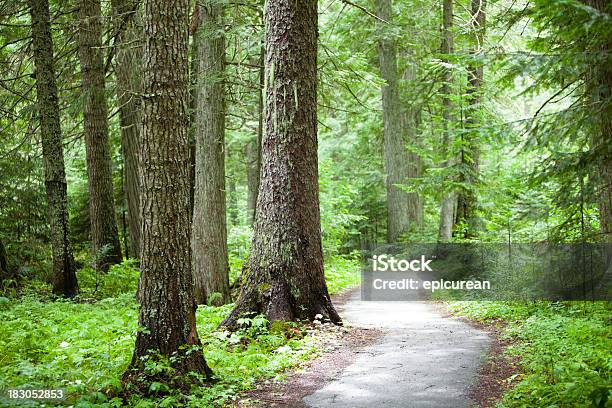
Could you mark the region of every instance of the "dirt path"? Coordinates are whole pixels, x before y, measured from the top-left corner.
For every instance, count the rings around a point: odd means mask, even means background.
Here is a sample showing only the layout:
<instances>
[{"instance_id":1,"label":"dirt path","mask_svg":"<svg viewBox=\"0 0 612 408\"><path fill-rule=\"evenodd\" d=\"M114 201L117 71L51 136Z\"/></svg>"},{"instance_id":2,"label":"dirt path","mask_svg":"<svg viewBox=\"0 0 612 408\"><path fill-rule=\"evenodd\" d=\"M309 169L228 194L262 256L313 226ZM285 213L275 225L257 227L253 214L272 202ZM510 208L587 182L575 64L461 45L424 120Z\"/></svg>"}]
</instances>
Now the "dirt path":
<instances>
[{"instance_id":1,"label":"dirt path","mask_svg":"<svg viewBox=\"0 0 612 408\"><path fill-rule=\"evenodd\" d=\"M452 408L469 407L473 402L467 397L468 389L476 379L477 373L490 344L490 340L487 334L459 320L442 316L432 304L424 302L364 302L360 300L360 295L357 291L341 309L342 316L346 323L358 327L376 328L385 332L375 343L361 350L355 360L342 371L338 377L313 393L303 398L300 405L316 408L330 407L335 408L386 407L429 407Z\"/></svg>"}]
</instances>

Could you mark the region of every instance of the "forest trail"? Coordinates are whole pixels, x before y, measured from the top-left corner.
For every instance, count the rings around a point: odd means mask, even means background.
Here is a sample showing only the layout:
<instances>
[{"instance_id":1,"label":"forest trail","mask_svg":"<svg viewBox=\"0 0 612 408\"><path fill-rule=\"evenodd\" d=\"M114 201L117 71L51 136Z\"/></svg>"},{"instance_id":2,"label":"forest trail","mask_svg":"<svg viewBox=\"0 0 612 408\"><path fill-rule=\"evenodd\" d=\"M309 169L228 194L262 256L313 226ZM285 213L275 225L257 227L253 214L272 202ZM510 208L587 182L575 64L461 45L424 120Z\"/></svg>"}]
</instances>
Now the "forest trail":
<instances>
[{"instance_id":1,"label":"forest trail","mask_svg":"<svg viewBox=\"0 0 612 408\"><path fill-rule=\"evenodd\" d=\"M471 406L472 402L466 395L470 386L476 379L478 369L483 360L490 343L488 335L459 320L442 316L430 302L361 302L358 290L340 309L344 321L351 326L377 328L385 333L377 342L361 350L356 360L342 372L341 376L302 400L306 406L316 408L330 407L345 408L374 407L451 407L455 408Z\"/></svg>"}]
</instances>

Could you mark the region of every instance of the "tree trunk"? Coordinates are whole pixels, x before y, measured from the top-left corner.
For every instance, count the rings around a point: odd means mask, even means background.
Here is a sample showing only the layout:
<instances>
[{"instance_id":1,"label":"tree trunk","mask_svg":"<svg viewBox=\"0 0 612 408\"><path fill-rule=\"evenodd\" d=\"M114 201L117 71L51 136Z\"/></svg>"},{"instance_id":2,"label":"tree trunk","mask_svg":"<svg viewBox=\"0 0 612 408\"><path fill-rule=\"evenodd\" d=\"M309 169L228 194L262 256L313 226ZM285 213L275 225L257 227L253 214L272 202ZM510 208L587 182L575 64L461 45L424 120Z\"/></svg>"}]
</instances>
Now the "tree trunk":
<instances>
[{"instance_id":1,"label":"tree trunk","mask_svg":"<svg viewBox=\"0 0 612 408\"><path fill-rule=\"evenodd\" d=\"M192 41L191 40L189 79L189 144L190 162L189 169L190 191L190 219L193 221L195 190L196 164L196 142L195 138L196 126L196 115L199 60L198 42L194 37L199 28L200 22L200 8L196 2L189 27L189 31Z\"/></svg>"},{"instance_id":2,"label":"tree trunk","mask_svg":"<svg viewBox=\"0 0 612 408\"><path fill-rule=\"evenodd\" d=\"M400 99L400 122L404 145L418 146L419 142L419 128L421 120L421 106L411 103L405 108ZM407 217L412 226L418 228L422 227L423 219L423 204L420 196L418 192L405 192L408 210ZM422 164L420 156L415 151L406 151L404 160L406 168L406 180L421 178L422 168ZM418 79L416 73L416 64L411 54L406 53L404 57L408 59L408 65L402 74L402 82L412 84L416 83Z\"/></svg>"},{"instance_id":3,"label":"tree trunk","mask_svg":"<svg viewBox=\"0 0 612 408\"><path fill-rule=\"evenodd\" d=\"M449 167L453 165L453 161L449 156L449 147L452 142L450 132L450 128L454 120L452 112L453 108L451 98L451 85L453 81L453 75L450 68L445 68L444 77L444 83L441 89L443 110L442 116L444 124L444 128L442 142L443 156L445 161L444 166ZM440 220L438 236L438 242L450 242L452 238L452 234L455 218L455 211L457 203L456 191L449 191L444 196L441 203L440 212ZM449 55L453 54L454 50L454 42L452 30L453 18L453 0L443 0L443 30L441 50L442 54ZM450 62L446 58L445 62Z\"/></svg>"},{"instance_id":4,"label":"tree trunk","mask_svg":"<svg viewBox=\"0 0 612 408\"><path fill-rule=\"evenodd\" d=\"M138 163L139 138L141 115L141 101L139 96L141 71L140 62L142 58L136 26L136 12L139 2L135 0L111 0L115 41L116 62L115 69L117 89L117 98L119 105L119 117L121 129L121 148L124 165L124 196L127 206L127 221L129 233L130 252L136 258L140 252L139 186Z\"/></svg>"},{"instance_id":5,"label":"tree trunk","mask_svg":"<svg viewBox=\"0 0 612 408\"><path fill-rule=\"evenodd\" d=\"M476 218L477 197L475 192L479 171L479 148L478 127L480 123L478 116L481 109L481 89L483 81L483 64L476 61L470 61L467 71L468 84L467 88L469 105L466 110L466 131L462 133L463 140L460 160L463 168L461 182L470 186L461 190L458 195L456 221L466 223L465 238L475 237L478 222ZM472 55L474 57L481 52L485 35L485 14L486 0L472 0L471 9L472 32L474 40Z\"/></svg>"},{"instance_id":6,"label":"tree trunk","mask_svg":"<svg viewBox=\"0 0 612 408\"><path fill-rule=\"evenodd\" d=\"M587 80L591 87L593 107L592 112L598 112L595 128L593 134L593 147L597 154L597 173L594 178L598 184L598 199L600 218L600 227L603 242L612 243L612 102L612 65L601 62L600 66L594 67ZM611 13L612 7L607 0L586 0L588 5L603 13ZM609 57L612 46L609 41L603 44L598 51Z\"/></svg>"},{"instance_id":7,"label":"tree trunk","mask_svg":"<svg viewBox=\"0 0 612 408\"><path fill-rule=\"evenodd\" d=\"M377 21L378 31L378 52L381 77L387 82L382 88L382 94L384 146L385 166L387 174L386 180L388 221L387 238L389 242L396 242L406 233L410 230L412 221L418 221L410 218L411 210L415 205L411 200L411 195L396 185L407 185L411 174L411 166L410 159L407 154L401 115L401 104L399 95L398 84L396 42L389 29L389 24ZM376 0L377 16L388 23L392 21L392 9L391 0Z\"/></svg>"},{"instance_id":8,"label":"tree trunk","mask_svg":"<svg viewBox=\"0 0 612 408\"><path fill-rule=\"evenodd\" d=\"M105 73L101 45L101 38L102 32L100 0L80 0L79 27L79 54L82 78L82 91L85 97L84 118L84 128L86 149L90 218L93 249L96 256L96 268L103 271L107 271L110 265L122 262L122 257L115 212L112 176L112 165L110 153L106 97L105 92Z\"/></svg>"},{"instance_id":9,"label":"tree trunk","mask_svg":"<svg viewBox=\"0 0 612 408\"><path fill-rule=\"evenodd\" d=\"M228 184L227 189L228 193L227 202L227 213L229 220L230 227L235 226L239 224L239 214L236 185L236 181L234 177L230 174L228 177ZM229 149L226 149L227 161L230 161L231 154Z\"/></svg>"},{"instance_id":10,"label":"tree trunk","mask_svg":"<svg viewBox=\"0 0 612 408\"><path fill-rule=\"evenodd\" d=\"M183 376L193 370L209 380L212 374L204 359L196 327L196 304L193 297L193 281L191 268L190 223L189 209L190 201L188 130L189 126L188 101L188 0L167 1L163 0L144 0L143 33L144 38L142 87L143 93L143 116L141 132L140 163L141 273L139 326L145 330L138 330L132 362L123 377L123 383L133 383L144 393L148 392L149 382L155 375L155 381L173 381L172 387L183 384L186 392L190 378ZM168 357L175 356L169 361L176 371L172 374L153 374L145 372L146 358L155 358L155 353ZM175 381L175 375L181 376Z\"/></svg>"},{"instance_id":11,"label":"tree trunk","mask_svg":"<svg viewBox=\"0 0 612 408\"><path fill-rule=\"evenodd\" d=\"M0 279L5 279L9 278L9 270L6 252L5 248L1 240L0 241Z\"/></svg>"},{"instance_id":12,"label":"tree trunk","mask_svg":"<svg viewBox=\"0 0 612 408\"><path fill-rule=\"evenodd\" d=\"M263 115L264 111L263 100L264 76L264 56L265 50L262 46L259 63L260 64L259 77L258 104L258 124L257 135L247 145L246 153L247 159L247 183L248 187L247 206L247 223L252 226L254 222L258 192L260 183L261 147L263 132Z\"/></svg>"},{"instance_id":13,"label":"tree trunk","mask_svg":"<svg viewBox=\"0 0 612 408\"><path fill-rule=\"evenodd\" d=\"M319 314L337 324L341 321L331 302L324 277L319 208L317 155L317 0L267 0L265 12L266 35L265 40L266 109L265 120L266 130L262 144L262 161L260 193L258 197L253 239L248 267L235 308L222 325L233 327L239 317L252 312L265 314L270 321L312 319Z\"/></svg>"},{"instance_id":14,"label":"tree trunk","mask_svg":"<svg viewBox=\"0 0 612 408\"><path fill-rule=\"evenodd\" d=\"M198 59L196 98L196 126L195 133L196 153L195 158L196 162L192 235L192 242L194 286L194 295L197 303L219 305L231 302L229 283L229 270L227 243L225 180L225 88L224 80L225 62L225 49L223 15L223 5L216 1L199 4L200 26L193 41L197 41Z\"/></svg>"},{"instance_id":15,"label":"tree trunk","mask_svg":"<svg viewBox=\"0 0 612 408\"><path fill-rule=\"evenodd\" d=\"M32 45L34 56L37 96L43 154L44 172L48 206L48 214L50 226L53 261L53 293L59 296L74 297L78 292L78 287L70 238L70 232L68 218L68 210L67 191L61 130L59 105L54 66L53 46L51 32L49 6L48 0L29 0L29 4L32 23Z\"/></svg>"}]
</instances>

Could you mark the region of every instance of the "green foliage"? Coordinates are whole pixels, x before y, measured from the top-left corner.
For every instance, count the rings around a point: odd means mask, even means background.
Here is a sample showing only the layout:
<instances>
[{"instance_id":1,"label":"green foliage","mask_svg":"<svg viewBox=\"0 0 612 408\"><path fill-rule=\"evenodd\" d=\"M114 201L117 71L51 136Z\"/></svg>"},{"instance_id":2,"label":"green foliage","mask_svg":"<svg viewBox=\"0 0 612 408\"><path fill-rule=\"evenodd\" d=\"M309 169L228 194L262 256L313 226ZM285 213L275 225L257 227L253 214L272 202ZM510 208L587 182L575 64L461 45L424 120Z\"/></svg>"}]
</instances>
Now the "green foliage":
<instances>
[{"instance_id":1,"label":"green foliage","mask_svg":"<svg viewBox=\"0 0 612 408\"><path fill-rule=\"evenodd\" d=\"M78 303L63 301L48 303L29 297L11 301L7 299L0 301L0 319L3 323L0 328L0 388L62 388L66 390L69 402L81 407L99 406L104 407L123 406L120 400L111 394L120 388L120 377L130 361L137 327L138 312L133 293L125 294L91 303ZM284 370L308 358L317 350L317 336L294 323L279 331L269 331L266 319L260 316L240 320L241 329L233 333L215 331L216 327L229 312L233 304L220 307L203 306L198 309L197 324L206 358L218 380L214 385L193 389L188 398L173 390L163 397L143 400L136 398L130 402L130 406L167 406L214 407L232 400L239 391L251 388L258 379L281 376ZM163 359L152 359L148 364L149 370L166 370L168 365ZM162 383L150 383L151 391L166 391ZM123 291L110 285L109 290ZM127 265L115 270L126 270ZM0 400L0 406L8 402Z\"/></svg>"},{"instance_id":2,"label":"green foliage","mask_svg":"<svg viewBox=\"0 0 612 408\"><path fill-rule=\"evenodd\" d=\"M233 283L241 275L244 265L247 260L252 238L252 229L247 226L234 226L229 230L228 237L228 252L230 272L229 275L230 283Z\"/></svg>"},{"instance_id":3,"label":"green foliage","mask_svg":"<svg viewBox=\"0 0 612 408\"><path fill-rule=\"evenodd\" d=\"M319 181L321 200L321 219L322 239L324 243L325 254L330 255L335 254L342 250L346 250L345 245L360 234L357 226L359 222L365 220L365 216L355 214L352 210L356 203L359 191L357 187L345 180L333 177L333 172L331 171L332 161L327 159L321 166L321 175Z\"/></svg>"},{"instance_id":4,"label":"green foliage","mask_svg":"<svg viewBox=\"0 0 612 408\"><path fill-rule=\"evenodd\" d=\"M130 294L135 295L138 286L139 278L138 261L132 259L121 262L121 264L112 265L107 273L102 273L94 269L90 266L86 266L77 272L77 277L80 288L80 296L84 298L95 298L100 299L116 297L123 294Z\"/></svg>"},{"instance_id":5,"label":"green foliage","mask_svg":"<svg viewBox=\"0 0 612 408\"><path fill-rule=\"evenodd\" d=\"M360 272L361 264L357 252L348 256L335 256L328 259L325 264L325 274L328 290L330 294L337 294L359 285L361 277Z\"/></svg>"},{"instance_id":6,"label":"green foliage","mask_svg":"<svg viewBox=\"0 0 612 408\"><path fill-rule=\"evenodd\" d=\"M501 407L576 407L580 406L607 407L612 399L612 358L609 353L612 348L612 330L610 324L611 306L606 302L568 302L564 303L548 302L525 303L483 302L456 302L449 305L450 310L457 314L481 321L502 321L507 323L502 334L514 341L507 350L508 354L520 357L523 372L520 382L503 396Z\"/></svg>"}]
</instances>

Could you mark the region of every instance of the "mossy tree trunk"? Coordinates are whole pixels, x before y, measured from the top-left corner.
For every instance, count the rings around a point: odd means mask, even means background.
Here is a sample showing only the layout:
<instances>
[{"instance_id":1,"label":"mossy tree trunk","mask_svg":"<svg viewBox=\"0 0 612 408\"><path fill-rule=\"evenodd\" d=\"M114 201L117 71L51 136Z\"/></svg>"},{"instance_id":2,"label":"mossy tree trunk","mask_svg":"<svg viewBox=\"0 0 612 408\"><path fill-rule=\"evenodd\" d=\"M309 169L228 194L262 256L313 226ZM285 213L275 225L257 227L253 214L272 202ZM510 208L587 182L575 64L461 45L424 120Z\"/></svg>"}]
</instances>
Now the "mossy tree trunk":
<instances>
[{"instance_id":1,"label":"mossy tree trunk","mask_svg":"<svg viewBox=\"0 0 612 408\"><path fill-rule=\"evenodd\" d=\"M284 321L298 319L312 319L318 314L339 324L340 319L331 302L324 277L318 190L317 144L317 53L318 21L316 0L267 0L265 11L265 68L265 123L266 129L262 143L262 157L261 182L258 197L253 239L248 269L245 274L235 309L221 325L232 327L238 318L248 313L264 313L270 321Z\"/></svg>"},{"instance_id":2,"label":"mossy tree trunk","mask_svg":"<svg viewBox=\"0 0 612 408\"><path fill-rule=\"evenodd\" d=\"M140 251L139 187L138 164L138 156L141 113L141 101L139 96L141 68L140 63L142 58L136 16L139 1L133 0L111 0L112 18L115 40L115 69L117 93L117 98L119 106L119 117L121 129L121 149L124 165L124 195L127 211L127 221L129 233L130 253L136 258Z\"/></svg>"},{"instance_id":3,"label":"mossy tree trunk","mask_svg":"<svg viewBox=\"0 0 612 408\"><path fill-rule=\"evenodd\" d=\"M196 146L195 163L195 181L192 232L193 271L194 277L194 294L196 301L200 304L212 303L218 305L230 302L229 272L227 242L225 177L225 52L223 6L218 0L203 1L199 6L200 25L193 40L197 42L197 74L195 125L195 142Z\"/></svg>"},{"instance_id":4,"label":"mossy tree trunk","mask_svg":"<svg viewBox=\"0 0 612 408\"><path fill-rule=\"evenodd\" d=\"M444 82L441 88L442 100L442 108L443 128L442 145L444 161L444 166L448 168L455 163L450 154L453 150L451 147L452 142L451 135L451 129L454 123L452 98L451 98L453 75L451 68L445 68L443 80ZM455 218L455 214L457 203L457 199L456 192L452 190L445 194L442 200L440 210L440 218L438 236L438 242L450 242L452 238L452 234ZM442 10L442 19L443 23L441 53L448 56L452 55L454 51L454 40L452 31L453 19L453 0L444 0ZM447 57L444 62L449 62Z\"/></svg>"},{"instance_id":5,"label":"mossy tree trunk","mask_svg":"<svg viewBox=\"0 0 612 408\"><path fill-rule=\"evenodd\" d=\"M190 198L188 134L189 126L188 101L188 0L167 1L163 0L145 0L143 20L143 116L141 132L140 165L141 269L139 326L144 329L138 331L131 363L123 377L123 382L134 384L140 391L148 392L149 380L172 382L171 386L185 388L190 380L182 375L194 371L209 379L212 373L205 361L196 328L196 305L193 295L190 237ZM146 358L154 358L152 352L168 357L175 356L170 362L180 379L167 378L168 374L151 373L146 370Z\"/></svg>"},{"instance_id":6,"label":"mossy tree trunk","mask_svg":"<svg viewBox=\"0 0 612 408\"><path fill-rule=\"evenodd\" d=\"M79 56L81 68L82 91L85 99L84 108L84 132L85 136L92 246L96 257L96 269L107 271L109 266L122 261L121 250L115 213L108 125L108 111L105 90L105 73L102 52L101 0L79 0Z\"/></svg>"},{"instance_id":7,"label":"mossy tree trunk","mask_svg":"<svg viewBox=\"0 0 612 408\"><path fill-rule=\"evenodd\" d=\"M419 196L414 193L408 193L397 185L409 185L409 179L417 173L419 168L418 160L408 154L407 143L414 143L406 134L409 129L405 129L406 122L403 118L398 82L397 47L392 28L393 13L391 0L376 0L376 6L377 16L386 22L377 21L378 49L379 65L382 79L386 82L382 89L383 127L385 167L387 175L386 181L387 197L387 238L389 242L396 242L413 227L418 226L421 213Z\"/></svg>"},{"instance_id":8,"label":"mossy tree trunk","mask_svg":"<svg viewBox=\"0 0 612 408\"><path fill-rule=\"evenodd\" d=\"M70 231L68 219L68 202L59 106L54 64L53 45L51 31L49 7L48 0L29 0L32 25L32 46L34 58L37 98L43 156L45 184L48 207L48 215L50 226L53 263L53 293L58 296L73 297L79 292L75 270L75 264L70 239Z\"/></svg>"}]
</instances>

